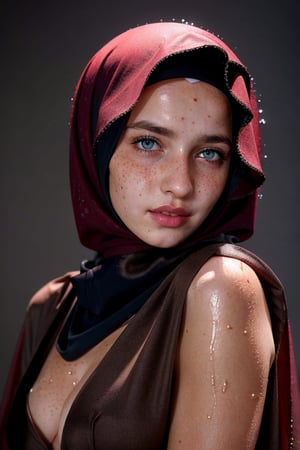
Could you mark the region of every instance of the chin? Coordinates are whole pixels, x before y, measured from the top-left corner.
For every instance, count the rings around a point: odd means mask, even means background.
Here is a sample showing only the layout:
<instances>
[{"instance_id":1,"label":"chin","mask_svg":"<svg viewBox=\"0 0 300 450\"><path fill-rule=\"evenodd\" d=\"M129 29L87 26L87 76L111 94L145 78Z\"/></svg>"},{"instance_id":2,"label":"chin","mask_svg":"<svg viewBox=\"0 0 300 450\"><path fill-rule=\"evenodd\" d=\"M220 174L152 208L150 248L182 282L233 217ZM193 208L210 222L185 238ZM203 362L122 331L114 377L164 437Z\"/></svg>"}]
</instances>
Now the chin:
<instances>
[{"instance_id":1,"label":"chin","mask_svg":"<svg viewBox=\"0 0 300 450\"><path fill-rule=\"evenodd\" d=\"M164 249L170 249L175 247L180 244L186 240L186 237L185 237L180 239L180 238L172 240L168 239L162 240L150 240L144 241L148 244L154 247Z\"/></svg>"}]
</instances>

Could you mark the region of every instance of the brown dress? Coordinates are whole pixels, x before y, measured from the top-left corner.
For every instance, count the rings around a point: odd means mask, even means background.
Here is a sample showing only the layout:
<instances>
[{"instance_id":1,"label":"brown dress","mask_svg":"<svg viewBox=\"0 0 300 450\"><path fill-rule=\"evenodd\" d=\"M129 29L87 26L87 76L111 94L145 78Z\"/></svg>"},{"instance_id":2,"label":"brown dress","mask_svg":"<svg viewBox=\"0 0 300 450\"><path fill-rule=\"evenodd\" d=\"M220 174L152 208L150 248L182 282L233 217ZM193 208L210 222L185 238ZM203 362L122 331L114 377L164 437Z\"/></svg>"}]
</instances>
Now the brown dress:
<instances>
[{"instance_id":1,"label":"brown dress","mask_svg":"<svg viewBox=\"0 0 300 450\"><path fill-rule=\"evenodd\" d=\"M262 282L270 311L276 348L276 359L271 370L263 419L256 449L288 450L291 443L297 448L296 426L291 426L294 405L291 398L290 372L288 367L280 368L280 349L284 350L285 356L288 360L287 347L282 349L287 331L287 314L283 290L276 276L260 259L243 249L229 244L221 245L211 245L190 255L168 276L131 321L86 382L73 403L65 422L61 446L62 450L70 449L141 450L167 449L167 444L174 378L174 363L180 332L183 310L187 291L193 278L205 261L212 255L223 255L240 259L250 265L256 272ZM74 294L68 277L64 280L47 286L40 294L46 301L35 303L29 309L25 323L25 335L22 346L24 370L16 394L8 404L8 433L9 449L40 450L50 448L31 423L26 412L26 400L28 392L40 370L64 318L74 301ZM132 358L135 363L130 365Z\"/></svg>"}]
</instances>

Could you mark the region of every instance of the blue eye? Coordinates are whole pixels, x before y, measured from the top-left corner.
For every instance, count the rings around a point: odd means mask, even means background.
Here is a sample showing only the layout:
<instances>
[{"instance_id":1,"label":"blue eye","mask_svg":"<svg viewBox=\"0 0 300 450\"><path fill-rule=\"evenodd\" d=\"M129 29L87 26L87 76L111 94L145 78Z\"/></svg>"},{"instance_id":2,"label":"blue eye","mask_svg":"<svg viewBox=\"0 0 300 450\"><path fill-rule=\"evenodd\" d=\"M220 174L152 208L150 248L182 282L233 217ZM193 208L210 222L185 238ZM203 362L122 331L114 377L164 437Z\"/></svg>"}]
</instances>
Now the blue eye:
<instances>
[{"instance_id":1,"label":"blue eye","mask_svg":"<svg viewBox=\"0 0 300 450\"><path fill-rule=\"evenodd\" d=\"M149 137L142 137L135 140L135 143L140 150L145 151L157 150L159 147L159 145L156 139Z\"/></svg>"},{"instance_id":2,"label":"blue eye","mask_svg":"<svg viewBox=\"0 0 300 450\"><path fill-rule=\"evenodd\" d=\"M221 157L220 152L216 151L218 150L210 149L205 149L199 153L200 157L208 161L212 161L219 160Z\"/></svg>"}]
</instances>

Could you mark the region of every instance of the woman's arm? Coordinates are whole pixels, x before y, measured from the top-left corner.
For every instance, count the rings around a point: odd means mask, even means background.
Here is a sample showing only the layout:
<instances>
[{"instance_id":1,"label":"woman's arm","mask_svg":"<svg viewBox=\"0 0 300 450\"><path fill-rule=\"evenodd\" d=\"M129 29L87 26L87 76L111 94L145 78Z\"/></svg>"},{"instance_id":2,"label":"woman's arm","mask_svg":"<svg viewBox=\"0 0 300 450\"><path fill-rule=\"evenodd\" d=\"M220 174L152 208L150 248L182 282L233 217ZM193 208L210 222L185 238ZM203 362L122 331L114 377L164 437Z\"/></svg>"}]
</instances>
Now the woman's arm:
<instances>
[{"instance_id":1,"label":"woman's arm","mask_svg":"<svg viewBox=\"0 0 300 450\"><path fill-rule=\"evenodd\" d=\"M270 320L262 287L255 273L250 267L238 260L225 257L212 257L201 269L189 288L177 360L173 413L170 430L168 450L188 449L195 450L247 450L254 449L260 425L266 391L269 370L274 357L274 345Z\"/></svg>"}]
</instances>

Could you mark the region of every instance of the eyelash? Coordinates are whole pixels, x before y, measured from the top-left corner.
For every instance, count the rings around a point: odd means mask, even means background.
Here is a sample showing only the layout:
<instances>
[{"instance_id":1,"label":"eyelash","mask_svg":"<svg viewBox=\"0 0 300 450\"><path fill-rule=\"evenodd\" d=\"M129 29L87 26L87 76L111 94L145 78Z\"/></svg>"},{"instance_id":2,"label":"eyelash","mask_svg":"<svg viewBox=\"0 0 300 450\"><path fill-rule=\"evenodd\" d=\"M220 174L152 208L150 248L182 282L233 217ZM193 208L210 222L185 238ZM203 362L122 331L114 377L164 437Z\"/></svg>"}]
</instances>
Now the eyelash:
<instances>
[{"instance_id":1,"label":"eyelash","mask_svg":"<svg viewBox=\"0 0 300 450\"><path fill-rule=\"evenodd\" d=\"M144 141L148 141L160 147L161 147L161 144L158 139L153 137L149 135L147 135L139 137L133 141L133 143L136 147L138 151L149 153L149 152L157 150L156 148L155 150L149 149L144 149L138 146L138 144L140 144Z\"/></svg>"},{"instance_id":2,"label":"eyelash","mask_svg":"<svg viewBox=\"0 0 300 450\"><path fill-rule=\"evenodd\" d=\"M212 162L224 161L226 158L225 153L220 150L219 150L212 148L207 148L202 150L197 154L202 154L206 152L214 152L214 154L218 156L218 159L214 159L210 160L211 159L202 158L207 160L205 161Z\"/></svg>"}]
</instances>

